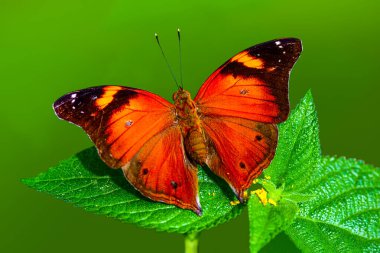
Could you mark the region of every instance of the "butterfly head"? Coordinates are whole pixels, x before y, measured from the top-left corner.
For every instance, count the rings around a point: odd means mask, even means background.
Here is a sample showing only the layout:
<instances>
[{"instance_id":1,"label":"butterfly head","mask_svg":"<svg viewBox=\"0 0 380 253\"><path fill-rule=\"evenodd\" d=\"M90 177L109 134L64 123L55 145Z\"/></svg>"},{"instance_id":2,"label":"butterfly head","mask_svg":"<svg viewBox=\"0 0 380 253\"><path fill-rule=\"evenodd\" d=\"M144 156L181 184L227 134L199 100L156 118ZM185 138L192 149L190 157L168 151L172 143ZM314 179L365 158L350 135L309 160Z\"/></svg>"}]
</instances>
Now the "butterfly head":
<instances>
[{"instance_id":1,"label":"butterfly head","mask_svg":"<svg viewBox=\"0 0 380 253\"><path fill-rule=\"evenodd\" d=\"M182 104L183 103L187 101L191 100L191 96L189 92L185 90L181 87L179 87L179 89L174 93L172 97L175 104L178 103Z\"/></svg>"}]
</instances>

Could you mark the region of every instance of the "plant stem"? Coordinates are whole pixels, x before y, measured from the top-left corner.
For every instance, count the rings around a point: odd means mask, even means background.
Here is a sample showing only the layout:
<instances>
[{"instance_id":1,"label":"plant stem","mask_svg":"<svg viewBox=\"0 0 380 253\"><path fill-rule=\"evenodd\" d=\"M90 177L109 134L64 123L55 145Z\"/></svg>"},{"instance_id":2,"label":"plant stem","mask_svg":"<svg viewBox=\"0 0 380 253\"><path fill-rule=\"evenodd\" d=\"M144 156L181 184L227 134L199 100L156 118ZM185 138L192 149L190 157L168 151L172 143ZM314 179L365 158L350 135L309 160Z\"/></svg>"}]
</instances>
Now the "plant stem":
<instances>
[{"instance_id":1,"label":"plant stem","mask_svg":"<svg viewBox=\"0 0 380 253\"><path fill-rule=\"evenodd\" d=\"M198 253L198 238L199 234L197 233L189 233L185 235L185 253Z\"/></svg>"}]
</instances>

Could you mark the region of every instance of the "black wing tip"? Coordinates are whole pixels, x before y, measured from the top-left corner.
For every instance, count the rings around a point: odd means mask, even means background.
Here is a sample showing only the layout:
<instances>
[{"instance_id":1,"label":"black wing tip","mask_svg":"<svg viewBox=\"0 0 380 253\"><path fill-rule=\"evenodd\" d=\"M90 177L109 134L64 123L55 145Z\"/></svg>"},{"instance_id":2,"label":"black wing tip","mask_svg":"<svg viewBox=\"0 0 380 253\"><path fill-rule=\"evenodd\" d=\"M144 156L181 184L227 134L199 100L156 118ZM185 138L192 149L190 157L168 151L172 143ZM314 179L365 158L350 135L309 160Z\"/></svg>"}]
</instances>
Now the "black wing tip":
<instances>
[{"instance_id":1,"label":"black wing tip","mask_svg":"<svg viewBox=\"0 0 380 253\"><path fill-rule=\"evenodd\" d=\"M77 94L80 91L74 91L69 93L68 93L58 98L52 105L52 107L57 117L61 119L65 119L62 117L62 113L64 110L66 104L67 106L67 103L71 103L72 100L76 98Z\"/></svg>"},{"instance_id":2,"label":"black wing tip","mask_svg":"<svg viewBox=\"0 0 380 253\"><path fill-rule=\"evenodd\" d=\"M63 119L60 115L61 113L69 108L74 108L80 104L84 104L85 100L84 99L90 100L93 96L100 97L103 92L104 87L112 86L114 85L103 85L101 86L95 86L73 91L65 94L57 99L53 104L53 109L58 117L62 119ZM127 88L127 87L120 86L120 87Z\"/></svg>"},{"instance_id":3,"label":"black wing tip","mask_svg":"<svg viewBox=\"0 0 380 253\"><path fill-rule=\"evenodd\" d=\"M72 94L76 92L71 92L69 93L68 93L58 98L53 104L53 108L55 109L62 105L63 103L67 102L69 96L70 98Z\"/></svg>"},{"instance_id":4,"label":"black wing tip","mask_svg":"<svg viewBox=\"0 0 380 253\"><path fill-rule=\"evenodd\" d=\"M301 54L303 49L302 43L301 39L289 37L287 38L281 38L272 40L258 44L246 49L251 56L258 57L263 57L269 60L273 60L273 65L279 65L280 61L282 66L285 63L289 63L286 69L290 68L291 69Z\"/></svg>"},{"instance_id":5,"label":"black wing tip","mask_svg":"<svg viewBox=\"0 0 380 253\"><path fill-rule=\"evenodd\" d=\"M121 102L127 103L129 99L133 98L139 94L139 89L129 87L125 86L115 85L104 85L100 86L95 86L70 92L60 97L54 102L52 106L55 113L58 118L72 122L78 125L80 123L86 124L85 120L88 120L90 116L96 115L97 112L101 110L106 110L110 111L118 107ZM101 97L109 91L113 91L111 103L107 104L104 108L102 107L97 107L96 104L97 99Z\"/></svg>"}]
</instances>

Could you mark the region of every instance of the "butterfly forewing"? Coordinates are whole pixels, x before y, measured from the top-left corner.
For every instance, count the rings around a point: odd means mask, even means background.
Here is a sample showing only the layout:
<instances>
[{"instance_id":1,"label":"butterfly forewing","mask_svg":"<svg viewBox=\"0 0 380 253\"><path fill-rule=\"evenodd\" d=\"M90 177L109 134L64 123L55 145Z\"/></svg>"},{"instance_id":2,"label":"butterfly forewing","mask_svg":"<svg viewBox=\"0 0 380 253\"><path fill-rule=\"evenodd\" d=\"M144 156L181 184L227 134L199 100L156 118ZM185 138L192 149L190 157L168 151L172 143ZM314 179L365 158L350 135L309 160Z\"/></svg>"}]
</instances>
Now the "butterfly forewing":
<instances>
[{"instance_id":1,"label":"butterfly forewing","mask_svg":"<svg viewBox=\"0 0 380 253\"><path fill-rule=\"evenodd\" d=\"M300 40L290 38L270 41L265 43L254 46L243 51L233 57L215 71L205 82L194 99L198 103L199 110L202 115L212 115L231 116L249 119L261 122L272 123L278 123L283 121L287 118L289 111L288 88L289 75L292 68L299 56L302 50L302 46Z\"/></svg>"},{"instance_id":2,"label":"butterfly forewing","mask_svg":"<svg viewBox=\"0 0 380 253\"><path fill-rule=\"evenodd\" d=\"M100 86L76 91L65 95L59 99L54 104L54 109L58 117L73 123L83 128L87 133L95 144L102 159L112 168L119 168L127 163L137 152L143 145L147 141L155 135L173 124L174 120L174 115L172 111L173 105L162 98L154 94L142 90L119 86Z\"/></svg>"}]
</instances>

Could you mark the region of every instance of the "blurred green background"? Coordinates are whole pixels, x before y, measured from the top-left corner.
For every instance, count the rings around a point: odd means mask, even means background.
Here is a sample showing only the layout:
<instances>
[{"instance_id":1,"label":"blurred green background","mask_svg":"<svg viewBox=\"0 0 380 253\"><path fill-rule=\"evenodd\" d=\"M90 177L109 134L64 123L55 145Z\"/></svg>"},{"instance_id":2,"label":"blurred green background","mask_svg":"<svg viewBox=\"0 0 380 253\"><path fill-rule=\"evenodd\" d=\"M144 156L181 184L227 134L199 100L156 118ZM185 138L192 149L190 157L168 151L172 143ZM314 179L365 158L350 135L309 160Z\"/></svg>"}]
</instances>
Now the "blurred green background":
<instances>
[{"instance_id":1,"label":"blurred green background","mask_svg":"<svg viewBox=\"0 0 380 253\"><path fill-rule=\"evenodd\" d=\"M318 111L322 149L324 154L355 157L379 166L379 115L380 19L378 1L327 0L313 1L247 1L243 0L195 1L142 1L110 0L106 1L62 0L51 1L43 0L0 0L0 46L1 122L2 135L1 146L2 173L0 187L1 201L0 252L183 252L183 236L175 234L160 233L85 212L45 194L36 192L21 184L20 179L33 176L77 152L92 145L81 129L57 119L51 106L55 99L70 91L100 84L118 84L146 89L169 99L175 88L153 36L158 31L169 60L177 72L178 66L176 27L182 28L184 82L186 88L194 95L203 82L220 64L239 51L255 44L277 38L291 36L303 39L304 51L291 76L290 89L291 107L295 106L308 89L312 89ZM201 234L200 252L248 252L248 229L246 212L237 219ZM262 252L296 252L296 248L285 235L281 234Z\"/></svg>"}]
</instances>

